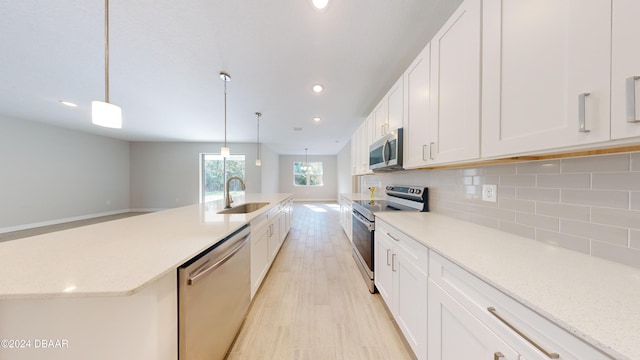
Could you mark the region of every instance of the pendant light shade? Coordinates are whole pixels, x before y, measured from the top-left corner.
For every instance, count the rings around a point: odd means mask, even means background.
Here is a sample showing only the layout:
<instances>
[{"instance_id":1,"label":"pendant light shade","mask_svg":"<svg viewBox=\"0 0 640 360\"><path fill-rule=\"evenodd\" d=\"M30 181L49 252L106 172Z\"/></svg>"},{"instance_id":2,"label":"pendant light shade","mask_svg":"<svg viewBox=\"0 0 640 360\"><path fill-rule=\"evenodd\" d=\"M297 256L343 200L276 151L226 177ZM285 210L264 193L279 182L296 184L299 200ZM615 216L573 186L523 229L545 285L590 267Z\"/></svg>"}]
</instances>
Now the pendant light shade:
<instances>
[{"instance_id":1,"label":"pendant light shade","mask_svg":"<svg viewBox=\"0 0 640 360\"><path fill-rule=\"evenodd\" d=\"M111 128L122 128L122 111L120 107L116 105L107 102L97 101L92 101L92 123L101 126Z\"/></svg>"},{"instance_id":2,"label":"pendant light shade","mask_svg":"<svg viewBox=\"0 0 640 360\"><path fill-rule=\"evenodd\" d=\"M256 166L260 167L261 166L260 147L260 118L262 114L259 112L254 113L257 115L257 149Z\"/></svg>"},{"instance_id":3,"label":"pendant light shade","mask_svg":"<svg viewBox=\"0 0 640 360\"><path fill-rule=\"evenodd\" d=\"M114 128L122 128L122 111L119 106L109 103L109 0L105 0L105 101L92 101L92 120L93 124L105 127Z\"/></svg>"},{"instance_id":4,"label":"pendant light shade","mask_svg":"<svg viewBox=\"0 0 640 360\"><path fill-rule=\"evenodd\" d=\"M230 150L227 144L227 83L231 80L230 75L224 72L220 72L219 76L224 82L224 146L222 147L220 152L222 157L226 158L230 156Z\"/></svg>"}]
</instances>

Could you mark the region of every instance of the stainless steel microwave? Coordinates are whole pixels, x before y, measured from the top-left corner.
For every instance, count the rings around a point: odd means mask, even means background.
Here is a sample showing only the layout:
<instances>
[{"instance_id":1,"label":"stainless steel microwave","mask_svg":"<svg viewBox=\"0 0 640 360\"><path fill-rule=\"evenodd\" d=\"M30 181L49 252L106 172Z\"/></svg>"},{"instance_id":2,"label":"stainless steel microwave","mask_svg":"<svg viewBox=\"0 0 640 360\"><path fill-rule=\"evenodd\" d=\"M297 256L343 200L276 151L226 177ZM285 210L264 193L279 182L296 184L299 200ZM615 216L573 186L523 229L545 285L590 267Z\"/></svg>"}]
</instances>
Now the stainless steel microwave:
<instances>
[{"instance_id":1,"label":"stainless steel microwave","mask_svg":"<svg viewBox=\"0 0 640 360\"><path fill-rule=\"evenodd\" d=\"M369 169L376 171L385 171L402 169L403 141L403 129L401 128L383 137L369 146Z\"/></svg>"}]
</instances>

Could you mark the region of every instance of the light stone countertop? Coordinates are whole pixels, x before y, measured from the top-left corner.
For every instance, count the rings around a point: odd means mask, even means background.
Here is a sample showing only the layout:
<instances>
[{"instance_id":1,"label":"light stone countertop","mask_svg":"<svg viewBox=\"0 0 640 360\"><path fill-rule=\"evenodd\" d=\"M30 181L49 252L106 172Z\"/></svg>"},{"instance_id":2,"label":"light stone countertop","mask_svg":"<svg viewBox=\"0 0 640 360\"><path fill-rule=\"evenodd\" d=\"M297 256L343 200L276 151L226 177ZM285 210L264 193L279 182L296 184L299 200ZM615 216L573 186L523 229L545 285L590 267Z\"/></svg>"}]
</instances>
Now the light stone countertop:
<instances>
[{"instance_id":1,"label":"light stone countertop","mask_svg":"<svg viewBox=\"0 0 640 360\"><path fill-rule=\"evenodd\" d=\"M247 194L244 199L236 197L234 207L246 202L267 202L271 204L249 214L222 215L215 213L223 208L222 200L182 207L25 238L0 243L0 299L84 296L124 296L134 294L155 280L172 271L193 257L281 202L293 194Z\"/></svg>"},{"instance_id":2,"label":"light stone countertop","mask_svg":"<svg viewBox=\"0 0 640 360\"><path fill-rule=\"evenodd\" d=\"M640 359L640 269L627 266L467 222L433 213L403 212L378 212L376 216L448 259L575 335L617 359Z\"/></svg>"}]
</instances>

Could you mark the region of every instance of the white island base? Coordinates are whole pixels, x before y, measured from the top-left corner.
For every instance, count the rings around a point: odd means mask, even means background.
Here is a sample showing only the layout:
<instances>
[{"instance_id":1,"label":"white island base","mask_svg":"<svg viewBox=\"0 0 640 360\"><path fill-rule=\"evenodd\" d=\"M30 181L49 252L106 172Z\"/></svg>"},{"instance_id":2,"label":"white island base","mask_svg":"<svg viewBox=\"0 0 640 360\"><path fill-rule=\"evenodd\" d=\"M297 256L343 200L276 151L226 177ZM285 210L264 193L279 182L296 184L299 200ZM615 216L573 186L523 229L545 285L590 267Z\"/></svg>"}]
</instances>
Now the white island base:
<instances>
[{"instance_id":1,"label":"white island base","mask_svg":"<svg viewBox=\"0 0 640 360\"><path fill-rule=\"evenodd\" d=\"M23 360L58 360L81 359L110 360L119 359L158 360L176 360L178 356L177 337L177 280L175 271L171 271L133 295L127 296L32 298L4 299L0 300L0 359Z\"/></svg>"}]
</instances>

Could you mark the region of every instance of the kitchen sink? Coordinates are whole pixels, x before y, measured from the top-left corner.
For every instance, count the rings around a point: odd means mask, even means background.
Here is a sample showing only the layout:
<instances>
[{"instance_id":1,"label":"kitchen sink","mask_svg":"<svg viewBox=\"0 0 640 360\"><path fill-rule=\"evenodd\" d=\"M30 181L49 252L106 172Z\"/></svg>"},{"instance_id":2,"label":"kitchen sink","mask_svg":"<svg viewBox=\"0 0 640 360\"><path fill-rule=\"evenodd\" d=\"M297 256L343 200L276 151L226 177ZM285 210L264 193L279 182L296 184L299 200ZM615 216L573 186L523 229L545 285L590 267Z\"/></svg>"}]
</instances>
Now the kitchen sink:
<instances>
[{"instance_id":1,"label":"kitchen sink","mask_svg":"<svg viewBox=\"0 0 640 360\"><path fill-rule=\"evenodd\" d=\"M270 203L264 202L258 203L247 203L236 206L229 209L224 209L217 212L219 214L244 214L253 212L259 209L268 205Z\"/></svg>"}]
</instances>

